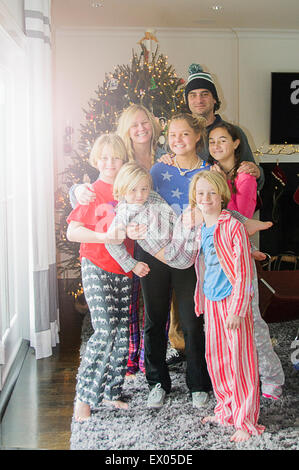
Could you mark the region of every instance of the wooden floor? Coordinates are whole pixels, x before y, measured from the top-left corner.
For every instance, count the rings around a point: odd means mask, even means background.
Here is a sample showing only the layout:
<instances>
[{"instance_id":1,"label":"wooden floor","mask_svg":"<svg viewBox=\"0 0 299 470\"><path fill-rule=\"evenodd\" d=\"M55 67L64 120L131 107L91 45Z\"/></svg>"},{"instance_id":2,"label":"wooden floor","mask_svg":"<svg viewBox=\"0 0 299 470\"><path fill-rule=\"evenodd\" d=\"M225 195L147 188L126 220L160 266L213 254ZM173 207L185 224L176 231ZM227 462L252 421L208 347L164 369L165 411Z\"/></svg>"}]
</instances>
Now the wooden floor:
<instances>
[{"instance_id":1,"label":"wooden floor","mask_svg":"<svg viewBox=\"0 0 299 470\"><path fill-rule=\"evenodd\" d=\"M65 295L61 286L59 286L60 310L60 344L53 351L53 356L43 359L35 360L34 351L31 347L27 354L19 377L5 412L1 425L2 449L61 450L68 450L70 445L70 428L73 411L76 378L79 362L79 354L81 327L83 318L74 308L72 297Z\"/></svg>"}]
</instances>

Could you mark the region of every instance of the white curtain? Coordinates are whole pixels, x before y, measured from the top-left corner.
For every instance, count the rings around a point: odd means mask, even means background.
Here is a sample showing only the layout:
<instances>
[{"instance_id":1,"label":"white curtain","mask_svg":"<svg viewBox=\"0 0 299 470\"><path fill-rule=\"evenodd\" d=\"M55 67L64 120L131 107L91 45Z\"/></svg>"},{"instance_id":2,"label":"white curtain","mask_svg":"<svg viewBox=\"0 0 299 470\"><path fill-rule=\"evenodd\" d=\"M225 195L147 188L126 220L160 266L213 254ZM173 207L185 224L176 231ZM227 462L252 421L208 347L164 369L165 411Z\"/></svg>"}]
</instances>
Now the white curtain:
<instances>
[{"instance_id":1,"label":"white curtain","mask_svg":"<svg viewBox=\"0 0 299 470\"><path fill-rule=\"evenodd\" d=\"M55 232L54 211L53 139L52 128L52 85L51 56L51 29L50 22L51 0L24 0L25 31L28 41L29 79L29 129L30 141L29 145L30 161L30 203L32 234L32 251L31 255L32 263L32 288L31 297L30 340L31 345L35 350L37 359L50 356L53 348L59 341L59 321L56 267Z\"/></svg>"}]
</instances>

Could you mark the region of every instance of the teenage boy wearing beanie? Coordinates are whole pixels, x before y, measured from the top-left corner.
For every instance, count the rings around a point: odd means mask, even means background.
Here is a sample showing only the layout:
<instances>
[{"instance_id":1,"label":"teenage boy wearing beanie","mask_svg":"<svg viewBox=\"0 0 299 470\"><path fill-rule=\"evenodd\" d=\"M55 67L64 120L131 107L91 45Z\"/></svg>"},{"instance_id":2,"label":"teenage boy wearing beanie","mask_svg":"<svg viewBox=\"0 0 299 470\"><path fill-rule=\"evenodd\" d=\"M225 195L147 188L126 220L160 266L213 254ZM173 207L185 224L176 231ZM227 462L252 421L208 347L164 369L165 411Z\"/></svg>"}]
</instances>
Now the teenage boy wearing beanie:
<instances>
[{"instance_id":1,"label":"teenage boy wearing beanie","mask_svg":"<svg viewBox=\"0 0 299 470\"><path fill-rule=\"evenodd\" d=\"M203 116L207 121L207 133L217 124L222 121L221 115L215 113L220 107L221 103L218 96L217 90L212 77L210 73L204 72L202 68L199 64L191 64L188 69L189 75L187 83L184 91L186 104L188 108L189 112ZM257 178L257 189L261 190L264 183L264 176L263 169L256 164L246 136L243 130L240 127L236 126L239 131L241 138L241 162L240 171L252 174ZM209 155L208 146L208 142L205 149L204 156L201 152L201 157L208 159Z\"/></svg>"},{"instance_id":2,"label":"teenage boy wearing beanie","mask_svg":"<svg viewBox=\"0 0 299 470\"><path fill-rule=\"evenodd\" d=\"M221 103L218 96L217 90L212 77L209 73L203 71L202 67L198 64L191 64L188 69L189 73L189 77L184 92L186 104L189 112L202 116L207 120L207 134L217 124L222 121L221 116L215 112L220 108ZM185 361L183 332L182 333L178 317L177 309L174 303L170 316L169 341L171 346L167 354L167 365L170 366L178 364ZM244 172L249 173L256 177L258 190L262 189L264 182L264 174L263 169L256 164L246 136L241 127L235 126L239 131L241 139L240 147L241 149L241 161L240 170ZM206 142L204 150L202 150L200 156L207 161L210 158L208 146L208 142Z\"/></svg>"}]
</instances>

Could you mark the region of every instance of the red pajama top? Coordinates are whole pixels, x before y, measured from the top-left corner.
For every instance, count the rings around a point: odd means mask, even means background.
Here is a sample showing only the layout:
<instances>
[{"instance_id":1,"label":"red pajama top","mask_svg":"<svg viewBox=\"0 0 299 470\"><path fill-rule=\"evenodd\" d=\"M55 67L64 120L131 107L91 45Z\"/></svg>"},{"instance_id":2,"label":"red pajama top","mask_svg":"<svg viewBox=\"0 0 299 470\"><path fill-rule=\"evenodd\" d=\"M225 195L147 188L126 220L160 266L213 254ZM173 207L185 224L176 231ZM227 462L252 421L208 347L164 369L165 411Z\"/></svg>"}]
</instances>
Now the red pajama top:
<instances>
[{"instance_id":1,"label":"red pajama top","mask_svg":"<svg viewBox=\"0 0 299 470\"><path fill-rule=\"evenodd\" d=\"M74 221L82 223L87 228L93 231L105 234L110 226L115 215L115 208L117 204L113 197L113 185L97 180L92 186L96 194L96 199L88 205L82 205L78 204L74 210L69 215L66 222ZM132 272L126 273L123 270L106 249L104 243L80 243L80 260L84 257L88 259L97 266L106 271L118 274L122 274L132 278ZM134 241L127 238L124 242L129 253L133 256L134 246Z\"/></svg>"}]
</instances>

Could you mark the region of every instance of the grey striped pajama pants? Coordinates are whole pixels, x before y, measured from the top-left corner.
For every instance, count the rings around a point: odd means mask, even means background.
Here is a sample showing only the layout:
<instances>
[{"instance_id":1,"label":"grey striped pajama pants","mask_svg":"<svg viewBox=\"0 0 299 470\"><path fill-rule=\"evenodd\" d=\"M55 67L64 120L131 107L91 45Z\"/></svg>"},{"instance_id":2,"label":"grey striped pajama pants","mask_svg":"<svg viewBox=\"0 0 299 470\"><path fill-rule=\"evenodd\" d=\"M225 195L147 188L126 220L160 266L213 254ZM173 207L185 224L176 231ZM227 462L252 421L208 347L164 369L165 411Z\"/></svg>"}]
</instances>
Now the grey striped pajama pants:
<instances>
[{"instance_id":1,"label":"grey striped pajama pants","mask_svg":"<svg viewBox=\"0 0 299 470\"><path fill-rule=\"evenodd\" d=\"M276 396L278 399L282 394L282 385L284 384L285 378L284 373L280 359L275 352L272 344L268 325L262 318L259 307L259 295L257 273L255 264L253 261L253 281L252 281L254 293L252 301L252 309L254 324L254 337L258 356L259 372L261 383L261 389L263 394L267 395Z\"/></svg>"},{"instance_id":2,"label":"grey striped pajama pants","mask_svg":"<svg viewBox=\"0 0 299 470\"><path fill-rule=\"evenodd\" d=\"M94 331L93 335L89 338L78 374L76 391L78 400L88 404L92 408L97 408L103 399L116 400L120 398L124 379L126 373L129 347L129 312L131 300L132 279L124 275L115 274L105 271L93 264L90 260L83 258L81 264L83 290L90 311L92 324Z\"/></svg>"}]
</instances>

